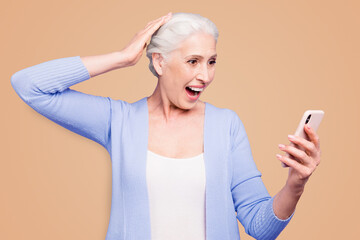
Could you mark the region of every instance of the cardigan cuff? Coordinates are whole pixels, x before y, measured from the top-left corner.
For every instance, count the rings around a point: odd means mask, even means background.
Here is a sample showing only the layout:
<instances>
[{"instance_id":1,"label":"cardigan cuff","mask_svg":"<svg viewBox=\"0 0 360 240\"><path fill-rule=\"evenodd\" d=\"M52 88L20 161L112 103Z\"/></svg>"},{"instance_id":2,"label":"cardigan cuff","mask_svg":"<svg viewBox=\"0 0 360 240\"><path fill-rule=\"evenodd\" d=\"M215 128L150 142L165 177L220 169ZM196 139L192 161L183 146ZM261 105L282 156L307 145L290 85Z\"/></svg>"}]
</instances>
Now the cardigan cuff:
<instances>
[{"instance_id":1,"label":"cardigan cuff","mask_svg":"<svg viewBox=\"0 0 360 240\"><path fill-rule=\"evenodd\" d=\"M273 202L274 198L273 196L259 211L261 211L260 216L256 219L262 220L266 219L264 223L260 224L264 227L257 228L258 230L256 236L257 234L258 239L276 239L276 238L287 225L292 218L295 212L295 210L289 218L285 219L281 219L276 216L274 212L273 206Z\"/></svg>"},{"instance_id":2,"label":"cardigan cuff","mask_svg":"<svg viewBox=\"0 0 360 240\"><path fill-rule=\"evenodd\" d=\"M33 81L34 87L44 93L52 93L61 92L73 85L89 79L90 75L87 69L81 60L80 56L71 57L56 59L52 60L38 64L29 68L24 69L29 79Z\"/></svg>"}]
</instances>

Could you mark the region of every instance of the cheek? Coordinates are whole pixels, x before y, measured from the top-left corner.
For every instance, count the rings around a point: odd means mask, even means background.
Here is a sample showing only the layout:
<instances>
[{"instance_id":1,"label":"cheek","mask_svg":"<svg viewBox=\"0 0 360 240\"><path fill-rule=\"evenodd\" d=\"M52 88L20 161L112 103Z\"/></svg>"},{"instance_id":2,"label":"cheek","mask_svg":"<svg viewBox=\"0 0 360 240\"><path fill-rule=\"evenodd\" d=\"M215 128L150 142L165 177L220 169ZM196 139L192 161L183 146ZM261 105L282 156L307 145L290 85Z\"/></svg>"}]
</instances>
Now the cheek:
<instances>
[{"instance_id":1,"label":"cheek","mask_svg":"<svg viewBox=\"0 0 360 240\"><path fill-rule=\"evenodd\" d=\"M174 71L173 74L173 78L177 82L173 83L181 88L184 88L185 85L189 85L187 84L196 77L196 72L194 69L186 68L188 67L184 67L180 68L177 68L175 73Z\"/></svg>"},{"instance_id":2,"label":"cheek","mask_svg":"<svg viewBox=\"0 0 360 240\"><path fill-rule=\"evenodd\" d=\"M190 80L196 77L197 73L198 72L196 68L192 67L187 67L189 68L184 68L180 74L181 74L184 79L189 80L190 78Z\"/></svg>"},{"instance_id":3,"label":"cheek","mask_svg":"<svg viewBox=\"0 0 360 240\"><path fill-rule=\"evenodd\" d=\"M180 79L183 78L191 73L190 69L186 68L187 67L183 65L178 63L179 64L173 64L166 69L166 74L168 78Z\"/></svg>"},{"instance_id":4,"label":"cheek","mask_svg":"<svg viewBox=\"0 0 360 240\"><path fill-rule=\"evenodd\" d=\"M196 76L197 75L192 72L183 72L182 75L182 82L186 84L190 83L188 82L190 81L196 77Z\"/></svg>"}]
</instances>

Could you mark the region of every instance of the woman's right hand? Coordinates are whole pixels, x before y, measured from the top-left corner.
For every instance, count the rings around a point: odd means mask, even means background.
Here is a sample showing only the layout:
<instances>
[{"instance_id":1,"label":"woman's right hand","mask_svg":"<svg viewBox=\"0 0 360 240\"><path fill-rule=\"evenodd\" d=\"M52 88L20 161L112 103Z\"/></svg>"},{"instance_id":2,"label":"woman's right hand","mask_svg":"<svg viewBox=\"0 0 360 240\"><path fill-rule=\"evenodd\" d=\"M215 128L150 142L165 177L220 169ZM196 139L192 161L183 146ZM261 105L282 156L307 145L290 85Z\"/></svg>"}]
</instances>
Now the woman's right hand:
<instances>
[{"instance_id":1,"label":"woman's right hand","mask_svg":"<svg viewBox=\"0 0 360 240\"><path fill-rule=\"evenodd\" d=\"M140 31L135 35L127 46L120 51L111 52L111 53L92 56L81 56L81 60L87 69L91 78L96 76L107 72L113 70L134 65L136 64L142 55L143 50L146 48L147 42L156 30L170 19L172 15L170 11L170 13L162 17L152 21L148 23L144 29Z\"/></svg>"},{"instance_id":2,"label":"woman's right hand","mask_svg":"<svg viewBox=\"0 0 360 240\"><path fill-rule=\"evenodd\" d=\"M147 44L147 42L158 28L164 24L171 18L172 14L170 11L168 14L149 22L145 27L145 28L140 31L137 33L135 35L126 47L125 47L120 51L122 56L123 56L124 62L124 66L122 67L132 66L136 64L141 57L144 49L146 48Z\"/></svg>"}]
</instances>

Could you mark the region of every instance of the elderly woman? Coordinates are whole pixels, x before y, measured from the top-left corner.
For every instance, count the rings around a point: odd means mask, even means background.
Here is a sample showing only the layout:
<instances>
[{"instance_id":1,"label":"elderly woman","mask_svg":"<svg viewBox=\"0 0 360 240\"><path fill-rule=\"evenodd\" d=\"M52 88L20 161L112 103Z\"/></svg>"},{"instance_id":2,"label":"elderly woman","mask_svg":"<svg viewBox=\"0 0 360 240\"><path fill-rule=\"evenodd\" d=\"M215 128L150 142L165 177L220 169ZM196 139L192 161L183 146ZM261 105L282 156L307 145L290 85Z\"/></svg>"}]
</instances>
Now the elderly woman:
<instances>
[{"instance_id":1,"label":"elderly woman","mask_svg":"<svg viewBox=\"0 0 360 240\"><path fill-rule=\"evenodd\" d=\"M289 166L289 174L285 186L273 198L269 195L261 179L261 174L254 163L244 126L236 113L229 109L219 108L198 98L214 79L216 58L217 28L211 21L197 14L179 13L169 14L148 23L144 29L137 33L127 46L120 51L102 55L82 57L78 56L52 60L15 72L10 81L20 98L42 115L68 129L101 144L110 153L112 164L112 201L110 218L106 239L167 240L184 239L231 240L240 239L237 218L248 234L258 239L275 239L289 222L308 179L320 161L319 137L311 128L304 128L311 141L295 136L289 140L305 150L287 145L278 145L289 156L277 156L281 162ZM73 85L109 71L134 65L139 61L146 46L147 56L150 60L150 71L159 79L152 95L131 103L121 100L87 94L68 88Z\"/></svg>"}]
</instances>

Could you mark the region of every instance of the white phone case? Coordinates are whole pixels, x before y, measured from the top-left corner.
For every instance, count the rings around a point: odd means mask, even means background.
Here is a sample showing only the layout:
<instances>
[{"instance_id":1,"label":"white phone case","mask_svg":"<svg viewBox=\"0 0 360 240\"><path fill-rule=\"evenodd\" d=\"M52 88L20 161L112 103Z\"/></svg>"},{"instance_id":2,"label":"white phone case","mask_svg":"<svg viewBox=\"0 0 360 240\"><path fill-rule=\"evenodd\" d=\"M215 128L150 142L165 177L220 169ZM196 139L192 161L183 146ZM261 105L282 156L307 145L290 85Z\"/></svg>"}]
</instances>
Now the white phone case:
<instances>
[{"instance_id":1,"label":"white phone case","mask_svg":"<svg viewBox=\"0 0 360 240\"><path fill-rule=\"evenodd\" d=\"M307 140L309 140L309 139L304 129L305 124L308 123L316 132L322 120L324 115L324 111L320 110L307 110L303 115L297 128L294 134L295 136L299 136ZM289 145L294 146L302 150L304 150L301 146L297 146L291 142L290 143ZM290 154L286 153L285 152L286 156L293 158ZM286 164L282 163L283 168L284 167L288 167Z\"/></svg>"}]
</instances>

